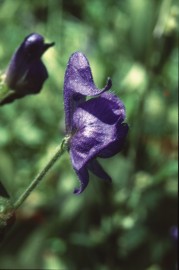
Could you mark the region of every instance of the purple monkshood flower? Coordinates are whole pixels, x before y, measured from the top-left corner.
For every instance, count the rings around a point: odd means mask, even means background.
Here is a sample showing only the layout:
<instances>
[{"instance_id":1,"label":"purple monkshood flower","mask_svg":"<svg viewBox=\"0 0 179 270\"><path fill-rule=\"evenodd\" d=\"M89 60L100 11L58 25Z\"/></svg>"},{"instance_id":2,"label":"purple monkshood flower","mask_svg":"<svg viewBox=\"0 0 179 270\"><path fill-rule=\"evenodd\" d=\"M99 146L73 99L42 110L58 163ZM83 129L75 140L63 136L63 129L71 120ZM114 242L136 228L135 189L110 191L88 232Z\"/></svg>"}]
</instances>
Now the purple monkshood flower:
<instances>
[{"instance_id":1,"label":"purple monkshood flower","mask_svg":"<svg viewBox=\"0 0 179 270\"><path fill-rule=\"evenodd\" d=\"M44 43L44 38L40 35L36 33L32 33L26 37L22 43L17 49L11 59L8 67L6 73L5 83L7 84L8 88L14 90L13 92L0 102L1 105L11 102L16 99L23 97L26 95L39 93L45 81L48 77L48 73L46 68L41 59L44 52L50 47L54 45L54 43Z\"/></svg>"},{"instance_id":2,"label":"purple monkshood flower","mask_svg":"<svg viewBox=\"0 0 179 270\"><path fill-rule=\"evenodd\" d=\"M128 125L122 122L125 120L125 108L123 103L117 96L110 92L106 92L111 88L112 84L111 79L108 79L106 86L101 90L96 87L94 83L89 63L85 55L80 52L75 52L70 58L66 70L64 84L64 102L65 114L66 134L69 138L68 145L68 149L70 154L72 165L80 181L80 187L75 189L73 193L80 194L85 189L89 181L89 174L88 170L100 178L111 182L111 177L107 174L97 160L97 158L108 158L113 156L121 150L126 136L128 132ZM87 96L91 96L91 99L86 100Z\"/></svg>"}]
</instances>

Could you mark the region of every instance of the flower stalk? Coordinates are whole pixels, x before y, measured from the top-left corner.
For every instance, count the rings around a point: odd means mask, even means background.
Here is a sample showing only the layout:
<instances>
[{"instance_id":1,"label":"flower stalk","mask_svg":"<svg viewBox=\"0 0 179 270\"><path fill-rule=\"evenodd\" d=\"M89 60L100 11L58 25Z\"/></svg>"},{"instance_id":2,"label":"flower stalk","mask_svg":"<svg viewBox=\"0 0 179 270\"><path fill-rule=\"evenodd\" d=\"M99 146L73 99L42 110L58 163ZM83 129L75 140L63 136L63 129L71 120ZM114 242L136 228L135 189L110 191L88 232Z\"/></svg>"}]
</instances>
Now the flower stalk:
<instances>
[{"instance_id":1,"label":"flower stalk","mask_svg":"<svg viewBox=\"0 0 179 270\"><path fill-rule=\"evenodd\" d=\"M26 199L30 194L39 184L51 168L55 163L62 155L65 151L67 149L68 137L65 137L61 143L57 148L54 154L44 167L33 180L21 196L13 203L14 209L15 209L19 208Z\"/></svg>"}]
</instances>

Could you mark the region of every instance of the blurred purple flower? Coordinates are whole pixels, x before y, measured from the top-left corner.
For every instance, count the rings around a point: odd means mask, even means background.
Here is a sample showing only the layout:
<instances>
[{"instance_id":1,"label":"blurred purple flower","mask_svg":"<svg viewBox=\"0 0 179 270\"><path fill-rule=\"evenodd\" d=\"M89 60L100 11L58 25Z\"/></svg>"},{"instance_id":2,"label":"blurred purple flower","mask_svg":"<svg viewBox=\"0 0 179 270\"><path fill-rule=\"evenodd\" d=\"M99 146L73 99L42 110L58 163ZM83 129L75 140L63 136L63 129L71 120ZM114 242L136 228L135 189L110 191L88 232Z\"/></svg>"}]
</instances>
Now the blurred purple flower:
<instances>
[{"instance_id":1,"label":"blurred purple flower","mask_svg":"<svg viewBox=\"0 0 179 270\"><path fill-rule=\"evenodd\" d=\"M80 52L76 52L70 57L65 75L64 90L64 99L65 115L66 133L69 138L69 144L68 144L72 165L80 181L80 187L74 190L74 193L79 194L85 189L89 181L89 175L88 170L100 178L106 180L111 181L111 177L106 173L96 159L97 157L104 158L111 157L116 154L121 150L128 131L128 125L123 122L125 118L125 109L121 100L116 96L110 92L106 92L111 88L112 83L110 79L108 79L106 86L101 90L96 87L94 83L90 67L87 58ZM92 96L92 98L86 101L86 96Z\"/></svg>"},{"instance_id":2,"label":"blurred purple flower","mask_svg":"<svg viewBox=\"0 0 179 270\"><path fill-rule=\"evenodd\" d=\"M1 105L11 102L16 99L23 97L26 95L39 93L45 81L48 77L48 73L46 68L42 61L41 62L41 57L46 50L50 47L54 45L54 43L44 43L44 38L40 35L36 33L32 33L26 37L22 43L16 51L12 57L9 65L7 69L6 74L5 82L10 89L14 90L11 94L6 97L2 102L1 100Z\"/></svg>"},{"instance_id":3,"label":"blurred purple flower","mask_svg":"<svg viewBox=\"0 0 179 270\"><path fill-rule=\"evenodd\" d=\"M173 226L172 228L171 226L170 232L172 239L177 242L178 240L178 227L177 226Z\"/></svg>"}]
</instances>

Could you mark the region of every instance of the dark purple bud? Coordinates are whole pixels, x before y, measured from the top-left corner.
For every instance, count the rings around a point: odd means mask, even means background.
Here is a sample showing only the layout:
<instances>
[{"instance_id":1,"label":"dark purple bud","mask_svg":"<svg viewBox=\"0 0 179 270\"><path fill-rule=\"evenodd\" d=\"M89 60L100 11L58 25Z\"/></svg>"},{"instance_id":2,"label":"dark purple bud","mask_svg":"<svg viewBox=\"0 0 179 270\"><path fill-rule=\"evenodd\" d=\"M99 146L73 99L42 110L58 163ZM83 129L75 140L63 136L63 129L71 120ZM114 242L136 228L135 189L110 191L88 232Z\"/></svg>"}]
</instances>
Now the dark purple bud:
<instances>
[{"instance_id":1,"label":"dark purple bud","mask_svg":"<svg viewBox=\"0 0 179 270\"><path fill-rule=\"evenodd\" d=\"M100 178L111 182L111 177L106 173L96 159L97 157L106 158L111 157L121 151L125 139L128 132L128 125L122 122L125 120L125 109L121 100L116 96L110 92L105 92L110 89L112 83L109 78L107 85L101 90L96 87L93 81L91 70L87 58L80 52L76 52L70 57L65 75L64 90L64 100L66 124L66 132L69 137L69 150L73 167L80 181L80 188L73 191L78 194L84 190L88 184L89 180L89 175L88 170ZM92 96L94 97L86 101L86 96Z\"/></svg>"},{"instance_id":2,"label":"dark purple bud","mask_svg":"<svg viewBox=\"0 0 179 270\"><path fill-rule=\"evenodd\" d=\"M53 43L44 43L44 38L40 35L36 33L33 33L26 37L20 46L16 51L12 57L8 68L7 68L5 81L7 85L10 89L14 90L14 92L4 100L0 103L3 104L8 103L18 98L20 98L26 95L39 93L45 81L48 77L47 70L41 59L44 52L49 48L55 44Z\"/></svg>"}]
</instances>

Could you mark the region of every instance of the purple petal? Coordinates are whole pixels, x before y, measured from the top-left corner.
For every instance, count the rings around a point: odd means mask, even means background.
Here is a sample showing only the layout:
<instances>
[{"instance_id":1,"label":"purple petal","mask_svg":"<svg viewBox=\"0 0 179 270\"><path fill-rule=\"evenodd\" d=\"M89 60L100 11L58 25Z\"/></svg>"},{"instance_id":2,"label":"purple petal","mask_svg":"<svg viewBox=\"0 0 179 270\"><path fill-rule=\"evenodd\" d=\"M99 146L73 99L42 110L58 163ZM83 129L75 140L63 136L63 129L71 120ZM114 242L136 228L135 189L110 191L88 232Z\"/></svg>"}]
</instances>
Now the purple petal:
<instances>
[{"instance_id":1,"label":"purple petal","mask_svg":"<svg viewBox=\"0 0 179 270\"><path fill-rule=\"evenodd\" d=\"M87 59L83 53L79 52L75 52L70 58L68 64L65 76L65 88L70 89L72 90L75 95L75 93L80 94L86 96L95 96L101 94L101 93L110 89L112 85L112 82L109 78L105 87L101 90L96 87L94 83L89 63Z\"/></svg>"},{"instance_id":2,"label":"purple petal","mask_svg":"<svg viewBox=\"0 0 179 270\"><path fill-rule=\"evenodd\" d=\"M117 97L110 93L106 93L105 96L101 96L87 101L81 104L76 110L73 116L73 135L70 141L70 153L72 161L73 167L78 170L85 166L94 158L98 156L103 157L107 157L112 156L118 152L121 148L128 129L127 125L121 124L121 121L124 119L125 115L124 105L122 103Z\"/></svg>"},{"instance_id":3,"label":"purple petal","mask_svg":"<svg viewBox=\"0 0 179 270\"><path fill-rule=\"evenodd\" d=\"M112 180L111 177L107 174L99 163L96 159L91 160L88 164L88 169L95 175L101 179L105 180L109 182L113 181Z\"/></svg>"},{"instance_id":4,"label":"purple petal","mask_svg":"<svg viewBox=\"0 0 179 270\"><path fill-rule=\"evenodd\" d=\"M126 114L125 112L125 108L123 102L115 95L111 93L103 93L99 98L95 98L91 99L86 102L83 103L78 107L83 109L90 114L97 118L102 122L111 125L117 122L122 123L125 119Z\"/></svg>"},{"instance_id":5,"label":"purple petal","mask_svg":"<svg viewBox=\"0 0 179 270\"><path fill-rule=\"evenodd\" d=\"M98 153L98 156L102 158L107 158L111 157L115 155L121 151L124 145L125 140L128 132L129 127L128 126L126 123L118 123L118 125L116 127L116 140L110 143Z\"/></svg>"},{"instance_id":6,"label":"purple petal","mask_svg":"<svg viewBox=\"0 0 179 270\"><path fill-rule=\"evenodd\" d=\"M79 188L75 188L74 193L74 194L78 194L82 193L87 186L89 181L89 175L88 171L86 167L84 167L79 170L75 170L80 182L80 186Z\"/></svg>"},{"instance_id":7,"label":"purple petal","mask_svg":"<svg viewBox=\"0 0 179 270\"><path fill-rule=\"evenodd\" d=\"M96 87L94 83L89 63L85 55L80 52L75 52L70 58L67 67L65 75L64 86L64 97L65 115L66 131L68 134L71 130L72 120L73 114L77 106L81 103L85 101L85 97L88 96L95 96L100 94L110 89L112 85L112 80L108 79L106 86L102 89L101 90Z\"/></svg>"}]
</instances>

